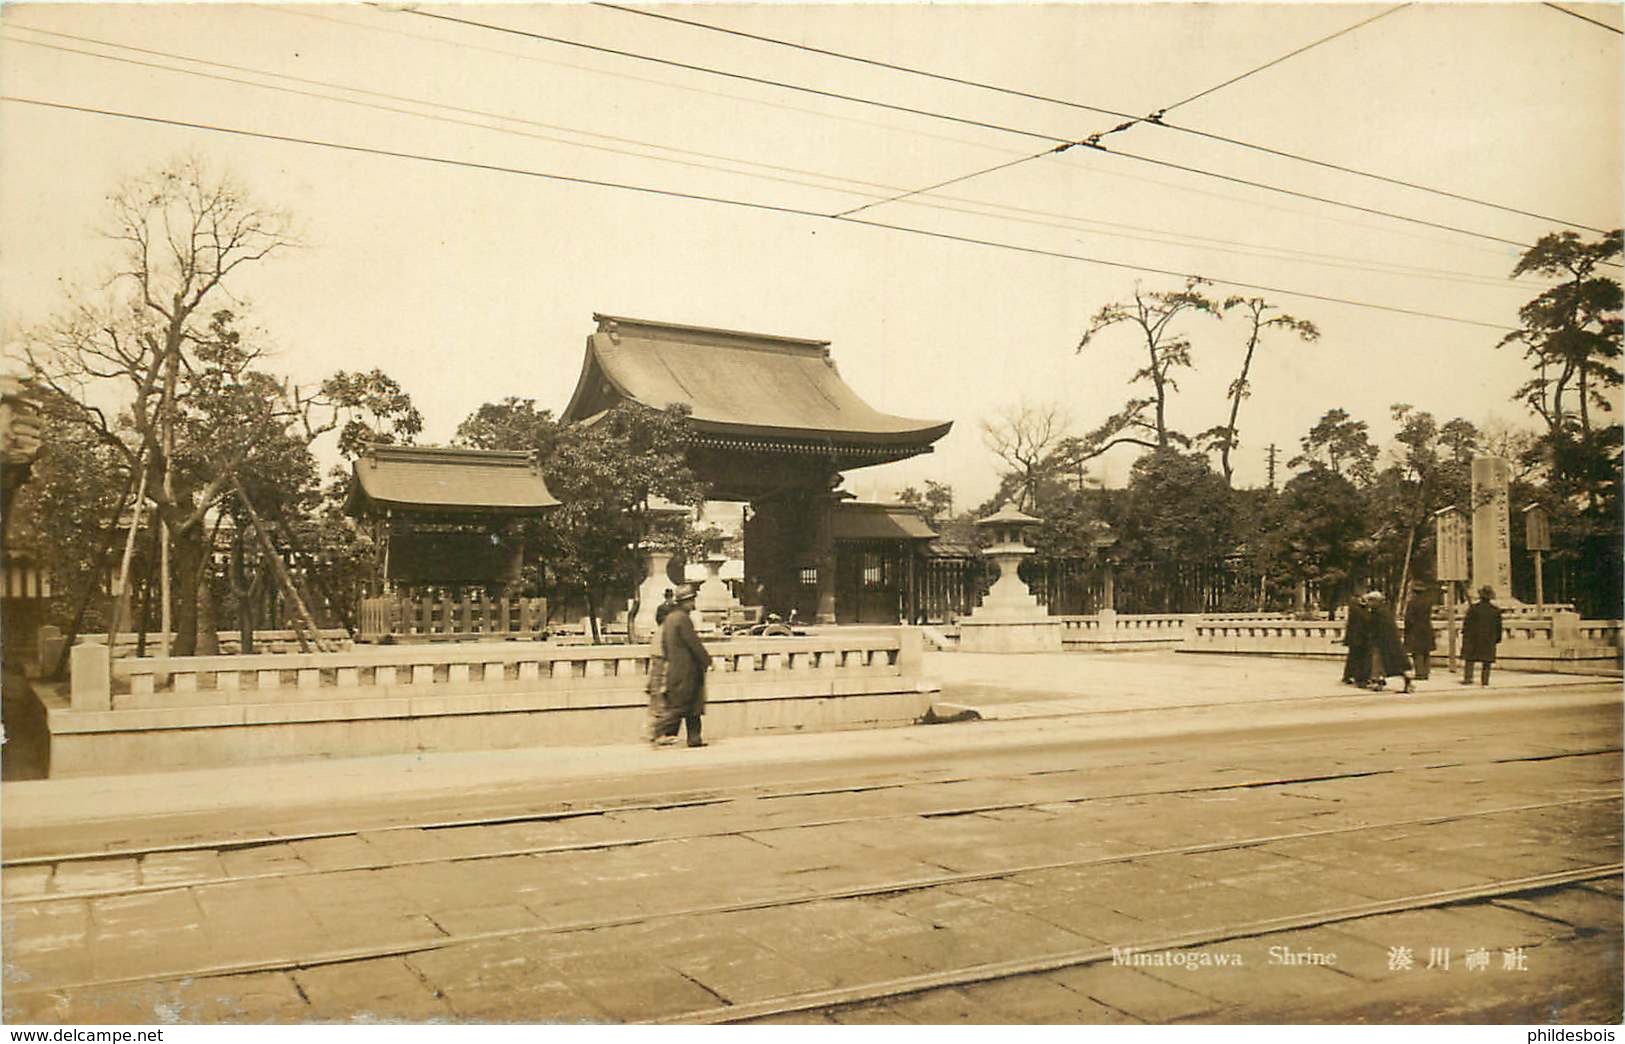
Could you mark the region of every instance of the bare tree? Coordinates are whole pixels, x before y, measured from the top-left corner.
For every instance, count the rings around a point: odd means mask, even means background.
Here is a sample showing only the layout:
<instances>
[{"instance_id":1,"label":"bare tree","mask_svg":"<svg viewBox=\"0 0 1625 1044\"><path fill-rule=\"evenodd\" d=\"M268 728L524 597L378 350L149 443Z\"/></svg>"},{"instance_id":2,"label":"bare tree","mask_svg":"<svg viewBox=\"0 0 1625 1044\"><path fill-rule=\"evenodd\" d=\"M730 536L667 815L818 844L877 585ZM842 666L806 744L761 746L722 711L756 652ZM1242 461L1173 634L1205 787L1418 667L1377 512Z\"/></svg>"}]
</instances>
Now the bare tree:
<instances>
[{"instance_id":1,"label":"bare tree","mask_svg":"<svg viewBox=\"0 0 1625 1044\"><path fill-rule=\"evenodd\" d=\"M255 203L231 177L212 172L199 158L188 157L127 181L109 197L110 225L105 234L118 248L118 269L94 299L75 299L58 319L31 335L25 350L36 378L75 407L78 422L148 475L147 490L169 532L175 559L177 655L195 649L198 577L205 561L203 524L209 510L231 487L239 466L257 449L252 439L224 437L208 445L181 446L186 410L208 409L205 388L239 390L238 378L257 354L236 333L227 282L237 271L296 244L288 216Z\"/></svg>"},{"instance_id":2,"label":"bare tree","mask_svg":"<svg viewBox=\"0 0 1625 1044\"><path fill-rule=\"evenodd\" d=\"M1254 357L1264 332L1271 329L1283 329L1296 333L1305 343L1318 340L1319 331L1311 322L1297 319L1284 313L1263 299L1232 296L1225 301L1223 307L1226 312L1239 307L1244 308L1250 321L1246 350L1239 375L1230 385L1227 392L1230 408L1227 424L1210 429L1199 436L1207 445L1219 451L1222 472L1227 484L1232 480L1231 454L1239 443L1237 423L1241 402L1250 395L1249 373Z\"/></svg>"},{"instance_id":3,"label":"bare tree","mask_svg":"<svg viewBox=\"0 0 1625 1044\"><path fill-rule=\"evenodd\" d=\"M1054 402L1034 405L1023 402L1002 412L981 424L985 444L1018 478L1021 490L1021 507L1026 510L1037 509L1039 484L1058 466L1056 451L1067 438L1070 420L1064 409Z\"/></svg>"},{"instance_id":4,"label":"bare tree","mask_svg":"<svg viewBox=\"0 0 1625 1044\"><path fill-rule=\"evenodd\" d=\"M1117 444L1131 444L1166 449L1173 441L1189 445L1189 439L1170 429L1167 422L1168 399L1178 388L1175 371L1192 366L1190 339L1174 328L1174 319L1185 313L1219 316L1219 306L1199 290L1207 281L1192 276L1182 290L1145 293L1137 283L1131 301L1109 303L1094 315L1075 349L1080 354L1102 331L1120 324L1130 324L1139 331L1146 353L1146 364L1133 374L1129 384L1149 383L1153 394L1144 398L1130 398L1125 407L1084 440L1083 452L1095 457Z\"/></svg>"}]
</instances>

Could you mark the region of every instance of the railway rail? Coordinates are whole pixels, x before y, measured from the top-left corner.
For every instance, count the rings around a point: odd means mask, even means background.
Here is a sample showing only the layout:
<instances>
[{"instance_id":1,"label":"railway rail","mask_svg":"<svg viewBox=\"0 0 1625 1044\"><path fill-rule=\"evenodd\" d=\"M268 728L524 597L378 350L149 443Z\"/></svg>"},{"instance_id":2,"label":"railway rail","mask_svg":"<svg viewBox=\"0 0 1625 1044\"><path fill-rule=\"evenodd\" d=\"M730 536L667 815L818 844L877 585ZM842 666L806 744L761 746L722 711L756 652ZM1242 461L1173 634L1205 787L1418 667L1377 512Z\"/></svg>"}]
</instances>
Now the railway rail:
<instances>
[{"instance_id":1,"label":"railway rail","mask_svg":"<svg viewBox=\"0 0 1625 1044\"><path fill-rule=\"evenodd\" d=\"M1625 800L1617 792L1558 801L1524 804L1466 812L1237 838L1084 858L1007 865L984 870L890 879L852 887L596 918L557 924L527 925L405 942L314 951L296 958L256 960L64 983L17 983L7 988L15 996L181 979L213 979L406 956L489 941L599 930L660 921L765 910L823 902L853 900L988 881L1058 870L1072 870L1170 857L1256 848L1281 842L1372 833L1407 827L1425 827ZM1570 883L1620 875L1621 863L1610 862L1305 914L1231 926L1209 941L1288 930L1391 912L1546 889ZM972 982L1002 974L1027 974L1044 968L1018 963L1001 972L1002 964L958 970ZM796 999L784 1011L852 1003L873 998L819 995ZM1091 949L1041 958L1062 961L1056 967L1101 960L1101 950ZM886 988L910 993L950 982L900 980ZM729 1006L730 1018L756 1018L783 1012ZM1197 942L1135 941L1135 948L1195 946ZM721 1018L721 1009L706 1015Z\"/></svg>"},{"instance_id":2,"label":"railway rail","mask_svg":"<svg viewBox=\"0 0 1625 1044\"><path fill-rule=\"evenodd\" d=\"M1569 752L1445 762L1308 775L1273 775L1198 786L1143 788L1069 795L1049 793L1027 800L930 806L872 815L828 816L712 830L646 833L617 838L539 845L497 847L489 850L406 858L382 855L374 861L352 861L340 867L305 867L78 890L52 890L5 896L0 907L72 900L87 900L319 875L326 873L465 862L642 846L666 842L876 822L892 819L937 818L1034 808L1042 805L1076 804L1290 786L1459 768L1607 757L1625 752L1620 746ZM748 799L778 800L892 789L935 787L964 782L986 782L987 776L879 781L843 787L822 786L782 790L748 787L743 798L722 793L510 815L390 825L371 830L324 831L230 840L198 840L184 843L11 859L0 862L0 869L49 866L53 875L63 867L174 853L241 851L307 841L319 841L409 831L475 830L486 827L540 823L637 811L669 811L721 805ZM1046 769L998 777L1005 780L1091 774L1093 769ZM1606 795L1581 801L1606 800Z\"/></svg>"}]
</instances>

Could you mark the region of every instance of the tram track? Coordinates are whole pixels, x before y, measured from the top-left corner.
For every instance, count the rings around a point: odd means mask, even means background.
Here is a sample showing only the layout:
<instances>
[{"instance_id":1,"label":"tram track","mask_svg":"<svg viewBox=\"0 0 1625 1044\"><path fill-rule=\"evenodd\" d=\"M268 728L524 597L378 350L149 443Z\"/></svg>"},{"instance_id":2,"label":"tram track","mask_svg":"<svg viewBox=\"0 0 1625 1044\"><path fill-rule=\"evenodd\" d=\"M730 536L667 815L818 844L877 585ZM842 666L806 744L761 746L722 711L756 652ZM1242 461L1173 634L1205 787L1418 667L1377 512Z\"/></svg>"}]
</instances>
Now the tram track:
<instances>
[{"instance_id":1,"label":"tram track","mask_svg":"<svg viewBox=\"0 0 1625 1044\"><path fill-rule=\"evenodd\" d=\"M714 1024L745 1023L782 1016L840 1009L856 1005L886 1001L930 991L1027 976L1109 961L1125 946L1088 948L976 965L836 989L804 992L758 1001L693 1011L663 1019L647 1020L649 1024ZM1597 879L1621 876L1625 864L1611 863L1522 877L1285 917L1269 918L1213 929L1205 929L1131 942L1126 948L1143 952L1170 951L1307 929L1385 915L1549 891Z\"/></svg>"},{"instance_id":2,"label":"tram track","mask_svg":"<svg viewBox=\"0 0 1625 1044\"><path fill-rule=\"evenodd\" d=\"M1489 819L1493 817L1622 801L1620 794L1611 794L1328 828L1277 833L1074 859L1015 864L981 870L899 878L851 887L547 924L533 924L430 938L319 951L294 958L267 958L66 983L7 984L10 995L31 995L180 980L217 979L394 958L493 941L611 929L655 922L769 910L824 902L858 900L1061 870L1071 870L1171 857L1241 850L1280 843ZM1621 863L1612 862L1432 892L1226 927L1210 938L1193 933L1191 941L1135 941L1136 949L1170 948L1283 931L1386 913L1540 890L1620 874ZM827 991L779 1001L799 1006L757 1010L751 1005L728 1006L692 1017L699 1021L738 1021L794 1011L864 1002L887 994L847 996L850 991ZM968 982L1045 970L1044 961L1060 961L1052 967L1091 963L1110 954L1097 948L1024 961L969 967L956 971ZM884 984L897 995L954 984L916 977ZM198 886L182 884L171 887L182 890Z\"/></svg>"},{"instance_id":3,"label":"tram track","mask_svg":"<svg viewBox=\"0 0 1625 1044\"><path fill-rule=\"evenodd\" d=\"M315 866L187 880L173 880L70 891L46 891L5 897L0 907L140 895L353 872L572 853L824 827L836 827L906 819L936 819L1065 804L1070 805L1293 786L1451 769L1525 763L1540 763L1621 754L1622 747L1376 768L1337 773L1267 776L1200 786L1159 787L1073 795L1047 794L1028 800L925 807L871 815L833 816L696 831L640 834L617 838L498 848L488 851L406 857L381 854L379 860L324 867ZM990 777L951 777L931 780L911 779L839 787L748 793L743 798L713 795L664 801L415 824L399 824L372 830L348 830L215 842L201 842L53 856L29 857L5 861L0 868L50 866L54 875L60 868L171 853L218 853L397 832L460 829L530 824L639 811L666 811L708 807L748 800L775 800L915 787L926 788L964 782L986 783ZM1013 781L1061 774L1055 769L993 777ZM1581 803L1617 798L1617 790L1577 800ZM1094 770L1069 768L1065 773L1086 774Z\"/></svg>"}]
</instances>

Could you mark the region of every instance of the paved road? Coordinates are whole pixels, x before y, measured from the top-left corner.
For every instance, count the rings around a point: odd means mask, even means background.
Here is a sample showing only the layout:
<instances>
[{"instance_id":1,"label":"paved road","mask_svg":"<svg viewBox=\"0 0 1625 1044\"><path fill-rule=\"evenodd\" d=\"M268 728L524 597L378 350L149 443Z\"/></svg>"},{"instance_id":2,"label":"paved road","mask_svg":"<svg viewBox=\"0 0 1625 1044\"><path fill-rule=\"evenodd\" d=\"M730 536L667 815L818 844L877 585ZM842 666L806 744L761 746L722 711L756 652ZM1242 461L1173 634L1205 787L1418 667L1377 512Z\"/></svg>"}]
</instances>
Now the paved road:
<instances>
[{"instance_id":1,"label":"paved road","mask_svg":"<svg viewBox=\"0 0 1625 1044\"><path fill-rule=\"evenodd\" d=\"M5 1013L8 1022L463 1020L467 1021L1118 1022L1219 1021L1617 1021L1621 1013L1620 692L1612 682L1399 699L1256 692L1257 702L1215 709L1121 708L1059 717L826 736L739 740L699 752L630 750L573 763L564 752L549 779L486 778L467 788L339 800L326 808L270 801L237 805L222 784L223 814L198 796L136 819L51 824L43 813L8 830L4 883ZM326 769L359 793L352 767Z\"/></svg>"}]
</instances>

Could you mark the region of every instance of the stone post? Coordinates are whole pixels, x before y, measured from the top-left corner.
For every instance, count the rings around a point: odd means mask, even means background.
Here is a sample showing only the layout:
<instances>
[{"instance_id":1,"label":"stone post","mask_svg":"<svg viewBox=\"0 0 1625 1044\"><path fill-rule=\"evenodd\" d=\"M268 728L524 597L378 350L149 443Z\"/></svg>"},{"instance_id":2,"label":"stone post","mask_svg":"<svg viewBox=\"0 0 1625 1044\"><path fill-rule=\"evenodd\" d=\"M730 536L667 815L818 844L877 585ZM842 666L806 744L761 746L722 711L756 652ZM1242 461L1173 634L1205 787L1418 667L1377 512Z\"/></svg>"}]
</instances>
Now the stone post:
<instances>
[{"instance_id":1,"label":"stone post","mask_svg":"<svg viewBox=\"0 0 1625 1044\"><path fill-rule=\"evenodd\" d=\"M64 640L60 627L48 624L38 628L36 646L36 673L43 677L54 669L61 654Z\"/></svg>"},{"instance_id":2,"label":"stone post","mask_svg":"<svg viewBox=\"0 0 1625 1044\"><path fill-rule=\"evenodd\" d=\"M74 646L70 655L70 708L75 711L112 710L110 649L106 646L88 643Z\"/></svg>"},{"instance_id":3,"label":"stone post","mask_svg":"<svg viewBox=\"0 0 1625 1044\"><path fill-rule=\"evenodd\" d=\"M1472 499L1472 575L1471 586L1475 596L1478 589L1487 586L1494 588L1496 599L1503 605L1513 603L1511 578L1509 503L1510 463L1504 459L1487 455L1473 458L1471 467Z\"/></svg>"}]
</instances>

